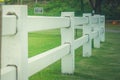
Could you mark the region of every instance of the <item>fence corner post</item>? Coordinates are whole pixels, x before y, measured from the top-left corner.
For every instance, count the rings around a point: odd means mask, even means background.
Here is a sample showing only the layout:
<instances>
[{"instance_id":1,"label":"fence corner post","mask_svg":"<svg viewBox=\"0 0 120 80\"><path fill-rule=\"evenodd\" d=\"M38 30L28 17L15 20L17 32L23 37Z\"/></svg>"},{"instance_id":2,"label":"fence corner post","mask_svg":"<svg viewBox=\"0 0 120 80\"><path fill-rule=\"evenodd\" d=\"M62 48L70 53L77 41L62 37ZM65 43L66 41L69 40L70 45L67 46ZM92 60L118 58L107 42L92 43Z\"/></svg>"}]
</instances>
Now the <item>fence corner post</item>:
<instances>
[{"instance_id":1,"label":"fence corner post","mask_svg":"<svg viewBox=\"0 0 120 80\"><path fill-rule=\"evenodd\" d=\"M11 67L15 68L16 70L16 80L28 80L28 70L27 72L28 66L28 34L26 30L26 26L25 25L27 17L27 6L21 5L4 5L2 6L3 10L3 18L7 16L10 17L10 16L15 18L15 21L12 23L11 24L17 23L16 24L16 33L11 35L8 35L10 34L4 36L3 34L2 38L2 68ZM5 24L5 20L3 20L3 22L2 21L2 25L3 23L4 22ZM7 24L8 26L9 28L9 24ZM7 30L4 31L7 32ZM10 78L9 80L11 80ZM2 26L4 27L3 25Z\"/></svg>"},{"instance_id":2,"label":"fence corner post","mask_svg":"<svg viewBox=\"0 0 120 80\"><path fill-rule=\"evenodd\" d=\"M83 17L88 17L88 24L83 25L83 36L86 35L88 35L88 42L83 45L83 57L90 57L92 54L92 48L91 44L92 46L91 35L91 27L90 23L91 25L90 21L91 15L90 13L85 13L84 12Z\"/></svg>"},{"instance_id":3,"label":"fence corner post","mask_svg":"<svg viewBox=\"0 0 120 80\"><path fill-rule=\"evenodd\" d=\"M1 57L2 59L1 50L2 47L1 44L2 39L1 41L2 37L1 39L2 35L2 8L0 4L0 80L1 80L1 59L2 61Z\"/></svg>"},{"instance_id":4,"label":"fence corner post","mask_svg":"<svg viewBox=\"0 0 120 80\"><path fill-rule=\"evenodd\" d=\"M63 44L68 43L72 46L71 47L69 54L65 56L61 59L61 67L62 73L67 74L73 74L74 72L75 65L74 58L75 57L74 50L72 44L73 46L74 36L74 12L62 12L61 16L64 17L65 17L69 18L70 22L70 25L66 28L62 28L61 31L61 37L62 41L61 39L62 43Z\"/></svg>"}]
</instances>

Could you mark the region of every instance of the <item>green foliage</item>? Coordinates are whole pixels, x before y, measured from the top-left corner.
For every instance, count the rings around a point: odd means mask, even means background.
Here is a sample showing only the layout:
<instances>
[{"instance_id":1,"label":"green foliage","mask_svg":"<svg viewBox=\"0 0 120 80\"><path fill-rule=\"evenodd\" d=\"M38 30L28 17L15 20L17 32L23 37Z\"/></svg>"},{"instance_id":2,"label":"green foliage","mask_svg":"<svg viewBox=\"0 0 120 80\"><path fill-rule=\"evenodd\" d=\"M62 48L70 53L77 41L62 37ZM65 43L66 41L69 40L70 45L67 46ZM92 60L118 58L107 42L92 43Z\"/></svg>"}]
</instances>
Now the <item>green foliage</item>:
<instances>
[{"instance_id":1,"label":"green foliage","mask_svg":"<svg viewBox=\"0 0 120 80\"><path fill-rule=\"evenodd\" d=\"M82 8L81 1L82 0L38 0L37 4L35 1L36 0L23 0L23 4L29 5L28 6L28 14L31 15L46 16L60 16L61 14L61 12L75 12L75 15L78 16L82 16L82 12L83 13L81 9L84 7L84 13L90 13L92 12L92 8L89 2L89 0L83 0L84 5L83 6ZM101 11L103 15L106 15L106 19L114 19L119 20L120 18L120 0L103 0L102 7ZM34 8L37 7L43 7L44 9L44 13L42 14L34 14ZM18 0L6 0L5 4L18 4Z\"/></svg>"},{"instance_id":2,"label":"green foliage","mask_svg":"<svg viewBox=\"0 0 120 80\"><path fill-rule=\"evenodd\" d=\"M120 5L120 0L114 0L108 1L110 0L104 0L102 6L102 12L105 16L106 14L106 19L110 20L114 19L112 20L120 20L120 7L119 3Z\"/></svg>"},{"instance_id":3,"label":"green foliage","mask_svg":"<svg viewBox=\"0 0 120 80\"><path fill-rule=\"evenodd\" d=\"M65 0L66 1L57 0L54 0L50 1L44 4L42 3L32 4L34 3L28 4L29 8L28 13L30 15L35 15L34 12L34 7L43 7L44 9L44 13L39 15L48 16L60 16L61 14L61 12L75 12L77 16L81 16L82 14L80 3L80 2L75 1L76 3L75 2L74 4L74 0L73 1L69 1ZM87 7L85 8L87 8L86 12L92 12L90 10L92 9Z\"/></svg>"}]
</instances>

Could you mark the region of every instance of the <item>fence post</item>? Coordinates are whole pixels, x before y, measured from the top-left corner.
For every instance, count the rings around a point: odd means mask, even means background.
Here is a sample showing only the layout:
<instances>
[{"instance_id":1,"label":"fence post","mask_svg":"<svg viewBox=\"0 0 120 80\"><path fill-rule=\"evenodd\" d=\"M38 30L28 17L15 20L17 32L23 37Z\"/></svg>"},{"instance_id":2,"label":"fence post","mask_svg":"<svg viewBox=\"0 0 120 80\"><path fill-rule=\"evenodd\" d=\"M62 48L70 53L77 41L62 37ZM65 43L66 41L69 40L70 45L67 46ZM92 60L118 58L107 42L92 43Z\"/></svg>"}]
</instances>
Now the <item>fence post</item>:
<instances>
[{"instance_id":1,"label":"fence post","mask_svg":"<svg viewBox=\"0 0 120 80\"><path fill-rule=\"evenodd\" d=\"M94 42L93 43L95 48L100 48L100 15L95 15L93 16L97 18L97 24L94 25L94 31L95 31L99 32L98 33L97 32L98 36L94 38Z\"/></svg>"},{"instance_id":2,"label":"fence post","mask_svg":"<svg viewBox=\"0 0 120 80\"><path fill-rule=\"evenodd\" d=\"M1 59L2 61L1 56L2 58L1 51L1 43L2 31L2 7L0 5L0 75L1 73ZM0 80L1 80L1 74L0 76Z\"/></svg>"},{"instance_id":3,"label":"fence post","mask_svg":"<svg viewBox=\"0 0 120 80\"><path fill-rule=\"evenodd\" d=\"M87 13L85 13L84 12L83 17L88 17L88 22L90 23L83 25L83 36L88 35L88 42L83 45L83 57L90 57L92 53L92 48L91 35L91 24L90 26L91 23L90 22L91 14Z\"/></svg>"},{"instance_id":4,"label":"fence post","mask_svg":"<svg viewBox=\"0 0 120 80\"><path fill-rule=\"evenodd\" d=\"M61 39L62 44L70 44L71 46L70 53L62 58L61 61L61 67L62 73L71 74L75 73L74 72L74 65L75 67L74 63L75 65L74 60L74 50L72 44L73 46L74 36L74 12L62 12L61 16L64 17L68 17L70 20L70 24L68 28L62 28L61 31L61 37L62 41Z\"/></svg>"},{"instance_id":5,"label":"fence post","mask_svg":"<svg viewBox=\"0 0 120 80\"><path fill-rule=\"evenodd\" d=\"M16 22L10 24L12 24L16 23L16 33L12 35L8 35L10 34L3 36L2 37L2 68L8 67L8 66L16 68L16 72L17 72L15 77L16 77L17 80L28 80L28 72L27 74L28 70L27 72L28 66L27 68L28 62L28 35L26 30L26 26L24 26L26 22L25 23L27 16L27 8L26 6L18 5L5 5L1 8L3 8L3 20L5 15L6 17L7 15L11 16L11 15L16 17ZM9 23L8 26L9 28ZM6 31L8 31L7 29Z\"/></svg>"},{"instance_id":6,"label":"fence post","mask_svg":"<svg viewBox=\"0 0 120 80\"><path fill-rule=\"evenodd\" d=\"M101 42L104 42L105 40L105 16L103 15L100 16L100 21L101 33Z\"/></svg>"}]
</instances>

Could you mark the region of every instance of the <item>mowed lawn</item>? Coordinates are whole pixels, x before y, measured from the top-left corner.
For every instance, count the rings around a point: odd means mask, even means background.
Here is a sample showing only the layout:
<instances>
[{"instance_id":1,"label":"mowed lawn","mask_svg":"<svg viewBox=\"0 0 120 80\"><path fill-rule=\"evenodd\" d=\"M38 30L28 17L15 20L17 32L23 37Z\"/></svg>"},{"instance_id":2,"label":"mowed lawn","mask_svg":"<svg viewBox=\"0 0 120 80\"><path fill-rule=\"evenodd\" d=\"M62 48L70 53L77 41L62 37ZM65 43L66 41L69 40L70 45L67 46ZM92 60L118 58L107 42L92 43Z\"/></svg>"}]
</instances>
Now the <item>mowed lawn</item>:
<instances>
[{"instance_id":1,"label":"mowed lawn","mask_svg":"<svg viewBox=\"0 0 120 80\"><path fill-rule=\"evenodd\" d=\"M106 41L103 43L101 43L101 48L96 49L94 48L92 49L92 53L93 53L91 57L87 58L83 58L82 55L82 47L76 50L75 53L75 73L72 75L63 74L61 73L61 69L60 64L61 64L60 60L53 64L41 71L30 77L29 80L120 80L120 25L115 25L107 24L106 27ZM29 33L29 57L31 57L38 54L55 47L60 45L60 30L55 30L41 31ZM78 31L78 36L80 36L81 32L82 31Z\"/></svg>"}]
</instances>

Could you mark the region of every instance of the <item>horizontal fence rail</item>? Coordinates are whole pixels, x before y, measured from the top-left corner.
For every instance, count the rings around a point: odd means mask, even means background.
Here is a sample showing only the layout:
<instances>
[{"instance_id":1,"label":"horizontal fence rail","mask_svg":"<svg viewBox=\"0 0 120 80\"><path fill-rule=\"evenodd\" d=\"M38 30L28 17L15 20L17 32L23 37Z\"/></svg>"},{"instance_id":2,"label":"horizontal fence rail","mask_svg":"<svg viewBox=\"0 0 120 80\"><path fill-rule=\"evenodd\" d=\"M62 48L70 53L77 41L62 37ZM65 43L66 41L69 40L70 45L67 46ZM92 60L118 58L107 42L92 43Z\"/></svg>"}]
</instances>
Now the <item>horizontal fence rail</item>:
<instances>
[{"instance_id":1,"label":"horizontal fence rail","mask_svg":"<svg viewBox=\"0 0 120 80\"><path fill-rule=\"evenodd\" d=\"M5 67L7 68L3 68L1 71L1 78L0 79L3 80L17 80L17 73L15 72L17 72L15 68L16 67Z\"/></svg>"},{"instance_id":2,"label":"horizontal fence rail","mask_svg":"<svg viewBox=\"0 0 120 80\"><path fill-rule=\"evenodd\" d=\"M76 49L82 46L83 44L88 42L89 36L87 35L85 35L79 38L74 41L74 49Z\"/></svg>"},{"instance_id":3,"label":"horizontal fence rail","mask_svg":"<svg viewBox=\"0 0 120 80\"><path fill-rule=\"evenodd\" d=\"M28 16L27 13L27 8L26 6L14 5L3 5L2 8L3 15L2 16L2 39L1 58L1 65L2 71L1 80L28 80L28 78L39 71L40 71L47 67L53 63L59 60L61 60L61 71L62 73L73 74L75 69L75 49L76 49L82 46L83 48L83 57L90 57L92 54L92 39L94 48L100 48L100 42L104 42L105 40L105 16L103 15L95 15L93 16L89 13L84 13L82 17L76 17L74 16L74 12L62 12L60 17L40 16ZM57 47L47 51L39 54L30 58L28 58L28 32L35 31L45 30L54 29L58 29L58 27L61 31L61 45ZM76 39L75 38L75 29L82 29L82 36Z\"/></svg>"},{"instance_id":4,"label":"horizontal fence rail","mask_svg":"<svg viewBox=\"0 0 120 80\"><path fill-rule=\"evenodd\" d=\"M75 26L80 26L86 24L88 24L88 18L86 17L74 17Z\"/></svg>"},{"instance_id":5,"label":"horizontal fence rail","mask_svg":"<svg viewBox=\"0 0 120 80\"><path fill-rule=\"evenodd\" d=\"M91 22L91 24L98 24L99 22L99 17L94 16L90 19L92 19Z\"/></svg>"},{"instance_id":6,"label":"horizontal fence rail","mask_svg":"<svg viewBox=\"0 0 120 80\"><path fill-rule=\"evenodd\" d=\"M94 31L91 33L91 37L92 39L98 36L99 36L99 35L98 31Z\"/></svg>"},{"instance_id":7,"label":"horizontal fence rail","mask_svg":"<svg viewBox=\"0 0 120 80\"><path fill-rule=\"evenodd\" d=\"M17 24L16 19L16 17L14 15L10 16L6 15L8 16L4 16L3 21L2 27L3 25L4 27L2 29L2 36L10 35L14 35L16 32L17 25L16 27ZM9 28L8 26L9 24Z\"/></svg>"},{"instance_id":8,"label":"horizontal fence rail","mask_svg":"<svg viewBox=\"0 0 120 80\"><path fill-rule=\"evenodd\" d=\"M28 68L29 73L29 77L30 76L39 71L45 68L49 65L55 62L63 57L68 54L70 50L68 49L70 49L70 45L68 44L63 44L65 45L61 45L61 46L48 51L33 57L29 59L28 58L28 63L29 67L28 65L29 70Z\"/></svg>"},{"instance_id":9,"label":"horizontal fence rail","mask_svg":"<svg viewBox=\"0 0 120 80\"><path fill-rule=\"evenodd\" d=\"M70 19L66 17L43 17L33 16L29 16L27 20L27 25L25 26L28 26L28 31L33 31L44 30L53 29L65 27L69 27L70 25Z\"/></svg>"}]
</instances>

